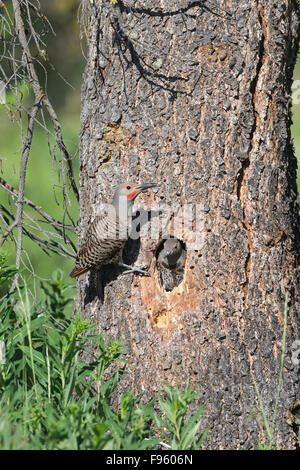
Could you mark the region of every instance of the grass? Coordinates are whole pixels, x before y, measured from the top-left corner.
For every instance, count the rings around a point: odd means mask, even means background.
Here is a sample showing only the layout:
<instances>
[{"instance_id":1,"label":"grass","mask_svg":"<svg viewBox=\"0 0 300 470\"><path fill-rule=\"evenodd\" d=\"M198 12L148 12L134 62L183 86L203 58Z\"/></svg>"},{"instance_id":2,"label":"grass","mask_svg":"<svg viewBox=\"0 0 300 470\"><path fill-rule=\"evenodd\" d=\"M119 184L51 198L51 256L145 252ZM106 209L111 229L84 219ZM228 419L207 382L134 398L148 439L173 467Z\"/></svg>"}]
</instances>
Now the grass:
<instances>
[{"instance_id":1,"label":"grass","mask_svg":"<svg viewBox=\"0 0 300 470\"><path fill-rule=\"evenodd\" d=\"M184 391L166 385L158 400L162 418L154 412L154 398L147 403L139 403L129 388L121 397L118 411L111 406L112 394L122 378L127 364L124 349L120 341L113 341L95 332L95 325L82 320L78 313L71 319L64 316L64 308L71 298L68 292L68 285L64 283L62 273L54 273L51 281L44 283L47 302L31 302L26 285L18 285L16 290L10 292L10 284L16 272L13 267L4 265L4 257L0 257L0 286L5 286L7 293L0 306L0 408L0 449L72 449L141 450L163 446L169 449L199 449L209 430L201 431L201 416L204 405L199 407L192 419L185 418L190 406L197 397L192 388L187 385ZM91 359L83 363L81 356L84 351ZM96 353L88 352L92 342ZM60 286L60 296L57 291L58 281Z\"/></svg>"}]
</instances>

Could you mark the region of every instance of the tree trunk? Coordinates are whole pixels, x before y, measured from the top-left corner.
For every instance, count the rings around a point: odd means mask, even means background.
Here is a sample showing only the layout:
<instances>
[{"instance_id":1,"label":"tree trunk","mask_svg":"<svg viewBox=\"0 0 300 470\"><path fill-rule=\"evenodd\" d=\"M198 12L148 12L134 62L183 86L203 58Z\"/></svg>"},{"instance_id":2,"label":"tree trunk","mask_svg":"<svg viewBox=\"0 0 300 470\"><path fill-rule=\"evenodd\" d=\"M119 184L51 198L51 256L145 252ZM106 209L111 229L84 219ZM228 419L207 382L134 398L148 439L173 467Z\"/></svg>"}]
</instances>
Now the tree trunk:
<instances>
[{"instance_id":1,"label":"tree trunk","mask_svg":"<svg viewBox=\"0 0 300 470\"><path fill-rule=\"evenodd\" d=\"M299 220L297 206L296 165L290 133L291 115L291 84L298 43L298 24L296 0L170 1L120 1L114 6L108 1L85 1L84 10L89 51L82 92L81 162L80 184L81 210L79 243L89 221L97 212L97 206L112 197L114 186L123 181L158 181L159 188L140 197L139 204L193 205L201 208L200 215L203 239L201 249L188 249L183 282L168 292L161 286L156 263L158 242L148 238L127 245L123 260L148 265L150 277L123 275L117 268L106 272L103 304L90 296L89 275L81 276L78 286L83 315L98 324L100 329L114 338L122 338L130 364L118 390L121 394L129 385L143 401L148 400L161 386L161 382L184 384L188 381L200 392L199 403L207 402L203 425L211 425L204 447L214 449L257 448L258 443L267 441L254 380L260 393L268 421L272 421L279 378L285 294L290 294L285 357L275 430L275 447L292 449L296 447L296 427L293 416L297 411L298 362L294 348L299 334L299 280L297 274L299 251Z\"/></svg>"}]
</instances>

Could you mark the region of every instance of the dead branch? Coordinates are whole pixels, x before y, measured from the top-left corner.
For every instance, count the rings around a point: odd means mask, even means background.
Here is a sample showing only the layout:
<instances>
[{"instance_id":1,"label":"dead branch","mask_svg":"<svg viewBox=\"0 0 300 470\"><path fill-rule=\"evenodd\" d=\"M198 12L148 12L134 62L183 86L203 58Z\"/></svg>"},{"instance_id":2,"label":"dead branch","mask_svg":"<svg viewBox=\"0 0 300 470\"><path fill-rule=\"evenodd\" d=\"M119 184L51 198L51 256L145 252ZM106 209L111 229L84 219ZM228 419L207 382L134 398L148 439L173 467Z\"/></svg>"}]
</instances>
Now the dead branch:
<instances>
[{"instance_id":1,"label":"dead branch","mask_svg":"<svg viewBox=\"0 0 300 470\"><path fill-rule=\"evenodd\" d=\"M25 183L27 164L32 142L34 119L38 112L42 98L41 94L32 109L28 124L26 139L24 143L22 153L20 165L19 183L19 187L17 203L16 224L18 228L17 250L16 257L16 268L19 269L20 268L22 248L23 221L23 207L24 197Z\"/></svg>"},{"instance_id":2,"label":"dead branch","mask_svg":"<svg viewBox=\"0 0 300 470\"><path fill-rule=\"evenodd\" d=\"M41 249L48 255L49 255L48 251L52 252L61 256L70 257L75 259L75 254L70 252L65 248L63 244L53 240L46 240L40 237L27 228L26 229L27 224L23 222L22 227L23 234L25 235L34 242L36 242ZM3 214L0 214L8 220L9 217L13 222L9 227L3 236L0 242L0 247L4 240L7 236L12 235L14 240L17 246L17 241L13 235L12 230L17 226L15 216L6 208L0 203L0 210ZM32 229L37 230L36 227L31 227ZM44 233L46 231L41 231Z\"/></svg>"},{"instance_id":3,"label":"dead branch","mask_svg":"<svg viewBox=\"0 0 300 470\"><path fill-rule=\"evenodd\" d=\"M76 254L76 248L71 239L65 234L64 234L62 229L66 229L72 232L75 232L75 229L73 227L67 226L60 222L55 219L47 213L39 206L26 197L23 197L23 202L27 205L33 209L45 219L49 224L53 226L56 231L63 237L66 239L66 243L70 245ZM18 196L18 191L9 184L0 176L0 186L13 196ZM9 233L5 233L0 241L0 247L4 242ZM11 232L13 228L17 225L15 224L9 228L9 232ZM1 204L0 207L3 211L5 208Z\"/></svg>"},{"instance_id":4,"label":"dead branch","mask_svg":"<svg viewBox=\"0 0 300 470\"><path fill-rule=\"evenodd\" d=\"M9 103L6 107L12 119L18 121L22 138L21 157L19 171L19 182L17 190L0 176L0 186L11 196L16 208L16 212L0 205L1 234L0 247L6 240L11 239L16 245L16 265L18 269L23 262L21 258L25 252L23 245L23 236L29 238L48 254L52 252L67 257L74 257L77 250L67 231L75 232L75 224L68 209L70 205L70 188L78 202L79 195L73 172L72 157L65 144L62 134L62 129L55 110L47 94L46 88L47 84L42 85L37 72L41 66L47 76L47 71L44 65L45 59L55 69L50 62L45 51L47 44L43 41L42 36L45 32L50 31L55 34L50 22L40 9L40 2L33 0L12 0L12 11L4 5L0 12L0 33L2 41L0 56L4 64L0 69L7 90L12 91L16 105ZM49 153L53 162L53 168L58 174L61 179L59 185L63 200L63 214L60 222L46 212L39 205L25 197L26 171L31 149L33 130L36 123L46 132L48 139ZM23 93L18 85L22 82L26 83L33 92L34 102L30 109L26 109L23 103ZM24 205L28 206L40 215L41 219L31 217L25 210ZM48 128L44 115L45 111L53 128ZM56 161L55 150L59 150L60 158ZM24 129L24 115L28 117L27 125ZM36 26L37 20L41 27L37 31ZM72 247L70 252L64 244ZM54 150L50 138L54 141ZM48 225L41 226L40 223Z\"/></svg>"},{"instance_id":5,"label":"dead branch","mask_svg":"<svg viewBox=\"0 0 300 470\"><path fill-rule=\"evenodd\" d=\"M55 111L50 101L41 86L34 65L34 61L29 48L25 32L24 24L21 12L19 0L12 0L15 19L18 30L18 34L19 40L24 52L24 58L28 71L32 87L36 100L38 100L39 96L43 95L43 103L47 110L52 121L53 126L56 133L57 142L60 149L63 153L66 160L68 171L69 180L77 201L79 201L79 193L75 182L72 165L72 159L64 143L62 136L61 127Z\"/></svg>"}]
</instances>

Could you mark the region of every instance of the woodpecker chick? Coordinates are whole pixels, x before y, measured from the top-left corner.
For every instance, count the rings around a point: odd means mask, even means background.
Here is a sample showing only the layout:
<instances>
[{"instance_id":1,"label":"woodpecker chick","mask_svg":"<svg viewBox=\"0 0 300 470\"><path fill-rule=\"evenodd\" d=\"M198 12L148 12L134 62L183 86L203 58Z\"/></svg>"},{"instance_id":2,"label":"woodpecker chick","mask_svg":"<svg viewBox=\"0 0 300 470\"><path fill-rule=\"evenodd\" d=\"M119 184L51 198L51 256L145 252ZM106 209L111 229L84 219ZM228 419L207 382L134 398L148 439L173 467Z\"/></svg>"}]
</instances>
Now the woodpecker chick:
<instances>
[{"instance_id":1,"label":"woodpecker chick","mask_svg":"<svg viewBox=\"0 0 300 470\"><path fill-rule=\"evenodd\" d=\"M180 267L185 260L185 256L183 261L183 249L180 241L176 238L168 238L164 243L163 249L160 251L158 261L161 265L167 268L172 270Z\"/></svg>"},{"instance_id":2,"label":"woodpecker chick","mask_svg":"<svg viewBox=\"0 0 300 470\"><path fill-rule=\"evenodd\" d=\"M180 242L177 238L170 238L165 241L162 249L159 254L157 262L158 269L160 276L161 283L166 291L171 291L174 287L179 285L182 282L186 258L186 252Z\"/></svg>"},{"instance_id":3,"label":"woodpecker chick","mask_svg":"<svg viewBox=\"0 0 300 470\"><path fill-rule=\"evenodd\" d=\"M115 262L116 257L120 258L121 252L129 236L130 232L133 203L137 196L150 188L157 186L157 183L147 183L137 184L129 182L130 183L124 183L117 187L110 206L106 205L95 218L89 226L79 249L74 267L69 276L74 278L94 268L98 268L102 265ZM145 271L139 268L127 265L119 261L116 262L121 266L128 269L123 274L132 272L146 274Z\"/></svg>"}]
</instances>

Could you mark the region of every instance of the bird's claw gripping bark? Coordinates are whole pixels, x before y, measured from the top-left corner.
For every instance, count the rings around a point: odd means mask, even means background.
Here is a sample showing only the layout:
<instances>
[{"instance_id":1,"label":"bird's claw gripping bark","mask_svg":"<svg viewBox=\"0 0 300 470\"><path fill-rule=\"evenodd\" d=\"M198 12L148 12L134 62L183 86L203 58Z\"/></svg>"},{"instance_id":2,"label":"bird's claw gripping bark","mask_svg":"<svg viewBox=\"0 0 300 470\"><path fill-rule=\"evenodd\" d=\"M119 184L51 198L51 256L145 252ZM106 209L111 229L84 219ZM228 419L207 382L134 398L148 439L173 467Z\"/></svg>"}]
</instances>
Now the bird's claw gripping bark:
<instances>
[{"instance_id":1,"label":"bird's claw gripping bark","mask_svg":"<svg viewBox=\"0 0 300 470\"><path fill-rule=\"evenodd\" d=\"M144 266L136 267L122 263L122 264L119 265L127 269L121 274L123 275L131 273L143 274L144 275L149 276L149 272L144 269L147 269L147 266Z\"/></svg>"}]
</instances>

